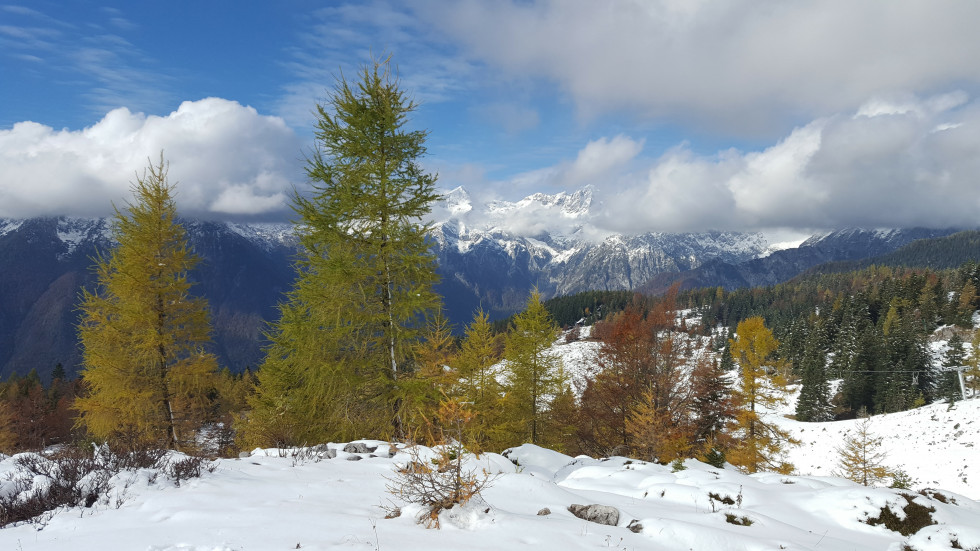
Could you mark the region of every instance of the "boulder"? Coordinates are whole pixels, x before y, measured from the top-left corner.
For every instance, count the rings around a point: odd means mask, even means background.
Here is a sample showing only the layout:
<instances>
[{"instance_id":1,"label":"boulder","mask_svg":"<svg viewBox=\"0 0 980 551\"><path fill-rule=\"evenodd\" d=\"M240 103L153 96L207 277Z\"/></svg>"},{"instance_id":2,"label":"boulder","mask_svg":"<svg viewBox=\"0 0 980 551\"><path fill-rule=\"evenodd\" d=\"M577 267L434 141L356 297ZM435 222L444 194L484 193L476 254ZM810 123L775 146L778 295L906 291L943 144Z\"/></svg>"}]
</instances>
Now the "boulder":
<instances>
[{"instance_id":1,"label":"boulder","mask_svg":"<svg viewBox=\"0 0 980 551\"><path fill-rule=\"evenodd\" d=\"M587 505L573 504L568 507L569 512L581 519L600 524L612 526L617 526L619 522L620 513L617 508L610 506L595 504Z\"/></svg>"},{"instance_id":2,"label":"boulder","mask_svg":"<svg viewBox=\"0 0 980 551\"><path fill-rule=\"evenodd\" d=\"M348 443L343 449L344 452L349 453L362 453L360 454L373 453L378 447L369 447L363 443Z\"/></svg>"}]
</instances>

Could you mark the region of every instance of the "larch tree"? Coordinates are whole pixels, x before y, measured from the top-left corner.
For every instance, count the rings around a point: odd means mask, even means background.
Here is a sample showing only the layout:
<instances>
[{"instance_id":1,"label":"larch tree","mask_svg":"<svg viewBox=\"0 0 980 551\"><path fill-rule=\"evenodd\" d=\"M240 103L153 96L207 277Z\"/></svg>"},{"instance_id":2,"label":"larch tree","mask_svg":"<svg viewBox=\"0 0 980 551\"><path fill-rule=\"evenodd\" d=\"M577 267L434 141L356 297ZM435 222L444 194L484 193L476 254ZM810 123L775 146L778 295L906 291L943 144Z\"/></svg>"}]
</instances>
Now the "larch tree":
<instances>
[{"instance_id":1,"label":"larch tree","mask_svg":"<svg viewBox=\"0 0 980 551\"><path fill-rule=\"evenodd\" d=\"M865 418L856 423L854 433L846 437L844 442L837 450L839 454L838 467L834 474L865 486L876 486L892 476L892 472L884 464L886 455L882 449L883 439L874 435L870 428L870 418Z\"/></svg>"},{"instance_id":2,"label":"larch tree","mask_svg":"<svg viewBox=\"0 0 980 551\"><path fill-rule=\"evenodd\" d=\"M461 396L472 405L472 409L475 413L475 419L467 426L469 442L481 449L490 449L502 443L506 437L500 429L502 387L496 377L495 366L501 358L500 339L494 334L487 314L480 310L467 328L456 360Z\"/></svg>"},{"instance_id":3,"label":"larch tree","mask_svg":"<svg viewBox=\"0 0 980 551\"><path fill-rule=\"evenodd\" d=\"M546 413L553 398L563 393L568 385L561 359L548 350L557 336L557 328L541 301L539 293L534 289L528 300L525 310L516 316L514 323L506 338L504 357L505 396L504 403L506 420L515 439L511 445L527 442L538 444L551 435L544 435Z\"/></svg>"},{"instance_id":4,"label":"larch tree","mask_svg":"<svg viewBox=\"0 0 980 551\"><path fill-rule=\"evenodd\" d=\"M969 356L966 360L966 367L963 374L966 388L974 397L980 392L980 331L976 331L974 334L969 346Z\"/></svg>"},{"instance_id":5,"label":"larch tree","mask_svg":"<svg viewBox=\"0 0 980 551\"><path fill-rule=\"evenodd\" d=\"M273 435L277 441L294 444L370 433L382 437L405 437L399 385L412 368L411 356L428 314L437 308L435 259L426 240L429 227L422 221L439 196L435 189L435 176L424 172L418 161L425 153L426 131L408 129L409 117L416 106L399 87L387 59L363 68L356 84L340 78L327 102L316 107L315 148L307 162L307 173L313 185L310 195L296 194L293 207L298 216L296 229L301 245L297 281L281 307L280 318L269 333L272 345L258 374L259 384L244 431L248 442L259 443Z\"/></svg>"},{"instance_id":6,"label":"larch tree","mask_svg":"<svg viewBox=\"0 0 980 551\"><path fill-rule=\"evenodd\" d=\"M185 231L178 222L173 187L167 180L167 167L162 157L159 163L148 168L132 187L135 201L116 213L112 232L117 243L108 256L96 258L97 287L93 292L83 291L79 332L83 353L82 374L88 392L74 403L85 429L95 438L126 446L161 446L179 449L194 442L195 435L206 419L217 364L215 357L204 349L210 342L209 310L206 300L192 296L188 273L199 261L188 248Z\"/></svg>"},{"instance_id":7,"label":"larch tree","mask_svg":"<svg viewBox=\"0 0 980 551\"><path fill-rule=\"evenodd\" d=\"M648 377L653 373L659 346L658 328L653 325L653 318L645 316L643 305L635 300L622 312L613 315L594 327L594 334L601 342L596 352L594 373L590 373L583 390L578 425L578 438L581 448L587 453L599 456L625 455L633 452L633 437L627 429L627 421L642 400Z\"/></svg>"},{"instance_id":8,"label":"larch tree","mask_svg":"<svg viewBox=\"0 0 980 551\"><path fill-rule=\"evenodd\" d=\"M783 430L776 425L765 421L759 410L772 408L784 403L786 382L772 360L779 343L765 324L763 318L756 316L742 321L737 325L735 338L730 341L731 353L739 365L741 386L739 393L741 408L736 418L740 438L737 444L727 455L729 462L750 473L768 470L785 473L792 472L793 466L785 460L785 446L795 444L794 440Z\"/></svg>"}]
</instances>

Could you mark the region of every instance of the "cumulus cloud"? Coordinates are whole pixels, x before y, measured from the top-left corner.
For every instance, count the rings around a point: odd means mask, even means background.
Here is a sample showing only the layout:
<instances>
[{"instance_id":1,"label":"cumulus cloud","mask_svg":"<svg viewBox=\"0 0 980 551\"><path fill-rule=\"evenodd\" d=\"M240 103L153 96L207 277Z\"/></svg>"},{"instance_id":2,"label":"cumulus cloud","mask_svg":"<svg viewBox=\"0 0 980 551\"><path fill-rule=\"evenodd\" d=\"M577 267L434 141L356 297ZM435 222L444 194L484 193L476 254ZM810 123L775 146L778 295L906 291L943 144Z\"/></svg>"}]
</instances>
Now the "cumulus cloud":
<instances>
[{"instance_id":1,"label":"cumulus cloud","mask_svg":"<svg viewBox=\"0 0 980 551\"><path fill-rule=\"evenodd\" d=\"M980 225L980 198L975 179L980 170L980 103L958 94L924 99L906 98L901 105L878 100L868 103L853 114L844 113L819 119L796 129L773 146L755 152L725 151L712 156L696 155L682 146L663 155L619 189L602 188L603 209L598 209L594 224L615 231L694 231L706 229L828 228L851 227L975 227Z\"/></svg>"},{"instance_id":2,"label":"cumulus cloud","mask_svg":"<svg viewBox=\"0 0 980 551\"><path fill-rule=\"evenodd\" d=\"M302 143L281 118L261 115L252 108L219 98L185 102L167 116L148 116L121 108L111 111L95 125L78 131L58 130L30 121L18 123L8 130L0 130L0 217L23 217L43 215L106 215L131 197L130 187L136 176L163 152L170 165L169 180L177 183L177 208L186 216L214 217L255 216L277 217L285 215L287 195L302 177Z\"/></svg>"},{"instance_id":3,"label":"cumulus cloud","mask_svg":"<svg viewBox=\"0 0 980 551\"><path fill-rule=\"evenodd\" d=\"M777 0L736 0L725 2L612 0L600 2L589 0L471 0L459 2L429 1L418 7L420 16L459 45L468 58L513 76L549 79L568 93L585 116L623 109L639 115L699 122L706 127L734 132L779 132L785 120L804 120L852 109L875 95L909 93L924 95L955 86L975 89L980 82L980 68L973 53L980 48L980 33L975 33L975 23L980 17L980 4L968 2L888 2L887 7L871 2L785 2Z\"/></svg>"},{"instance_id":4,"label":"cumulus cloud","mask_svg":"<svg viewBox=\"0 0 980 551\"><path fill-rule=\"evenodd\" d=\"M643 143L623 136L588 142L574 159L516 177L517 182L475 182L483 187L521 186L523 181L565 183L561 189L574 192L576 185L589 185L594 196L588 216L571 215L542 197L511 203L496 203L497 208L483 209L477 202L463 219L468 226L499 227L533 237L550 228L596 238L615 233L706 231L710 229L800 233L845 227L980 227L980 198L975 178L980 172L980 102L957 93L926 98L872 99L854 111L821 118L796 128L772 146L756 151L725 150L711 155L698 154L682 144L654 158L643 156Z\"/></svg>"},{"instance_id":5,"label":"cumulus cloud","mask_svg":"<svg viewBox=\"0 0 980 551\"><path fill-rule=\"evenodd\" d=\"M533 170L516 175L501 187L535 191L562 190L571 190L601 181L608 184L618 176L628 170L633 159L639 154L643 147L643 142L623 135L618 135L612 138L603 137L589 142L580 150L574 160L562 162L556 165Z\"/></svg>"}]
</instances>

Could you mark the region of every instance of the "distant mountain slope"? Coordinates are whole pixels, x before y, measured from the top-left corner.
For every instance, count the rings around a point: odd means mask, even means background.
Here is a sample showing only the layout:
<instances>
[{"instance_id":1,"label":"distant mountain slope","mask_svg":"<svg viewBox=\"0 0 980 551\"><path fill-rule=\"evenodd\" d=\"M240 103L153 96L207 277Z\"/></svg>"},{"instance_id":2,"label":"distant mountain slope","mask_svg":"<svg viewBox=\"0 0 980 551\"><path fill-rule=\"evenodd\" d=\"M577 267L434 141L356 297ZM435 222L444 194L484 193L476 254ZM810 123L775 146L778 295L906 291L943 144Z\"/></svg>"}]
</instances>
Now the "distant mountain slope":
<instances>
[{"instance_id":1,"label":"distant mountain slope","mask_svg":"<svg viewBox=\"0 0 980 551\"><path fill-rule=\"evenodd\" d=\"M496 201L477 206L460 187L447 194L431 237L441 279L437 289L444 297L448 318L460 328L470 321L476 308L483 308L496 320L521 310L531 289L537 287L546 298L591 290L661 290L678 280L686 287L722 285L728 287L770 284L785 280L817 264L833 260L856 259L888 252L917 239L952 233L940 230L840 231L809 240L798 249L779 251L764 257L770 244L758 233L718 232L673 234L603 235L589 225L594 205L589 187L574 193L536 194L516 202ZM92 257L110 247L109 221L61 217L24 220L0 220L0 377L36 369L44 377L60 362L70 374L78 368L80 358L75 329L78 319L76 303L81 287L93 285ZM209 300L213 314L215 350L222 364L237 372L262 361L263 330L276 316L276 306L295 278L292 263L296 242L289 224L248 225L223 222L186 221L190 245L204 260L192 275L199 283L195 292Z\"/></svg>"},{"instance_id":2,"label":"distant mountain slope","mask_svg":"<svg viewBox=\"0 0 980 551\"><path fill-rule=\"evenodd\" d=\"M872 265L898 267L932 268L937 270L954 269L969 261L980 262L980 231L968 230L946 236L914 241L889 253L857 260L833 262L816 266L800 275L807 275L813 273L833 273L846 272L863 269Z\"/></svg>"},{"instance_id":3,"label":"distant mountain slope","mask_svg":"<svg viewBox=\"0 0 980 551\"><path fill-rule=\"evenodd\" d=\"M81 360L75 329L78 322L77 299L82 288L94 286L93 258L111 247L108 219L82 219L61 217L32 219L18 222L0 221L0 348L0 376L5 377L14 372L25 374L34 368L45 378L59 362L70 373L74 372ZM226 223L189 221L185 223L191 246L204 260L190 276L198 283L192 292L208 299L212 310L215 350L223 365L239 370L256 365L261 356L262 336L266 320L275 319L275 306L293 282L291 225L253 226L247 232Z\"/></svg>"},{"instance_id":4,"label":"distant mountain slope","mask_svg":"<svg viewBox=\"0 0 980 551\"><path fill-rule=\"evenodd\" d=\"M659 295L675 283L683 289L720 286L727 289L771 285L786 281L816 266L830 262L855 260L879 256L921 239L929 239L950 235L958 230L952 229L931 229L915 228L883 230L846 229L808 239L797 248L777 251L767 256L738 263L727 262L720 260L709 261L694 269L675 273L668 273L657 275L640 287L643 292Z\"/></svg>"}]
</instances>

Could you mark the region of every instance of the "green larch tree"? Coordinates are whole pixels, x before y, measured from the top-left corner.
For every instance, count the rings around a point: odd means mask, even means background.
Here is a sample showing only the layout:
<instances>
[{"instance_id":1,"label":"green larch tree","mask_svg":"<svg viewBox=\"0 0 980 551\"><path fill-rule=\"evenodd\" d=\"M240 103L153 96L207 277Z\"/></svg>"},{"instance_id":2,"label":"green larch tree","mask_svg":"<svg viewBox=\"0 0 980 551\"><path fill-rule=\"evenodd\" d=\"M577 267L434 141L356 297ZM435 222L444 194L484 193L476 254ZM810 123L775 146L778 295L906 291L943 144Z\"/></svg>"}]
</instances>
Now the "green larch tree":
<instances>
[{"instance_id":1,"label":"green larch tree","mask_svg":"<svg viewBox=\"0 0 980 551\"><path fill-rule=\"evenodd\" d=\"M475 414L475 418L467 427L469 441L482 449L493 449L503 442L507 435L500 429L502 387L496 377L494 366L499 362L501 355L500 339L494 334L488 315L480 310L467 328L456 360L461 396L471 407Z\"/></svg>"},{"instance_id":2,"label":"green larch tree","mask_svg":"<svg viewBox=\"0 0 980 551\"><path fill-rule=\"evenodd\" d=\"M971 395L976 396L980 391L980 331L975 331L971 340L969 348L970 353L966 361L966 368L963 374L966 388Z\"/></svg>"},{"instance_id":3,"label":"green larch tree","mask_svg":"<svg viewBox=\"0 0 980 551\"><path fill-rule=\"evenodd\" d=\"M269 333L273 344L259 373L259 387L251 402L253 410L245 427L249 442L261 442L263 432L278 433L278 440L297 443L356 434L403 437L402 408L398 383L412 368L411 356L426 318L440 302L432 287L436 281L435 259L426 241L428 226L422 222L439 196L435 189L435 176L424 172L418 161L425 153L426 131L408 129L409 116L416 106L399 87L387 59L363 68L355 84L341 77L326 103L316 106L315 148L308 158L307 173L313 185L310 195L297 194L293 200L301 249L297 264L298 278L281 309L280 319Z\"/></svg>"},{"instance_id":4,"label":"green larch tree","mask_svg":"<svg viewBox=\"0 0 980 551\"><path fill-rule=\"evenodd\" d=\"M506 338L504 358L505 362L505 414L515 440L511 444L527 442L538 444L542 442L545 414L552 399L562 393L568 383L559 357L548 351L557 336L557 328L541 301L539 293L535 289L530 296L524 311L515 317L514 324Z\"/></svg>"},{"instance_id":5,"label":"green larch tree","mask_svg":"<svg viewBox=\"0 0 980 551\"><path fill-rule=\"evenodd\" d=\"M117 244L107 256L96 258L97 287L93 292L83 291L81 304L82 318L78 329L83 352L82 375L88 392L74 403L85 429L95 438L127 446L160 446L178 449L193 442L195 434L205 420L217 365L215 357L204 349L210 342L209 310L206 300L192 296L188 273L199 261L188 248L184 227L178 223L173 186L167 180L167 167L162 157L159 163L148 168L132 187L135 201L116 213L112 231Z\"/></svg>"}]
</instances>

